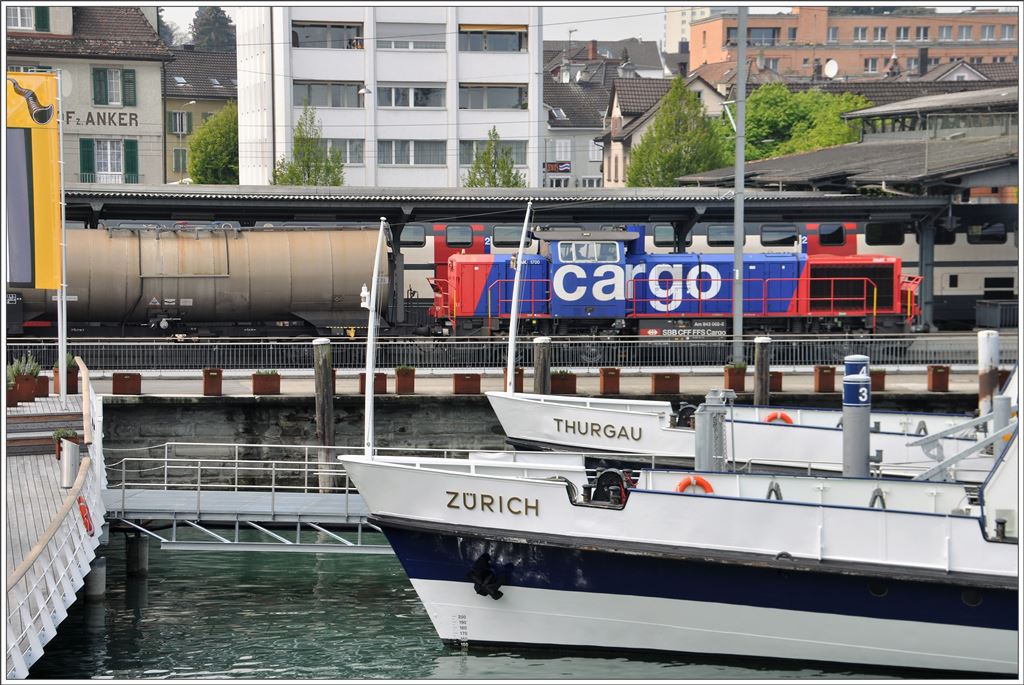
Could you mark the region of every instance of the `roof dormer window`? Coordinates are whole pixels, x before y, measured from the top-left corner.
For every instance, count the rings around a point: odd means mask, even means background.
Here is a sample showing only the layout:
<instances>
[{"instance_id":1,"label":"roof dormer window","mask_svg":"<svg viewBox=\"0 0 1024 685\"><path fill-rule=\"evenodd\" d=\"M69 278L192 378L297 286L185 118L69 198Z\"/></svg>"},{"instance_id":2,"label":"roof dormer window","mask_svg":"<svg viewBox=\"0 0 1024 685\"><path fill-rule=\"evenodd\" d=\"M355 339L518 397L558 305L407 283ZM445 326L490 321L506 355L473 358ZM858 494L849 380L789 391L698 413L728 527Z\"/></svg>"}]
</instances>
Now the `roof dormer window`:
<instances>
[{"instance_id":1,"label":"roof dormer window","mask_svg":"<svg viewBox=\"0 0 1024 685\"><path fill-rule=\"evenodd\" d=\"M555 119L561 120L565 120L568 118L563 109L561 108L553 108L552 113Z\"/></svg>"},{"instance_id":2,"label":"roof dormer window","mask_svg":"<svg viewBox=\"0 0 1024 685\"><path fill-rule=\"evenodd\" d=\"M177 86L182 86L187 85L187 81L185 77L179 76L174 76L174 79Z\"/></svg>"},{"instance_id":3,"label":"roof dormer window","mask_svg":"<svg viewBox=\"0 0 1024 685\"><path fill-rule=\"evenodd\" d=\"M224 86L220 83L218 79L210 77L209 79L211 83L214 88L223 88Z\"/></svg>"}]
</instances>

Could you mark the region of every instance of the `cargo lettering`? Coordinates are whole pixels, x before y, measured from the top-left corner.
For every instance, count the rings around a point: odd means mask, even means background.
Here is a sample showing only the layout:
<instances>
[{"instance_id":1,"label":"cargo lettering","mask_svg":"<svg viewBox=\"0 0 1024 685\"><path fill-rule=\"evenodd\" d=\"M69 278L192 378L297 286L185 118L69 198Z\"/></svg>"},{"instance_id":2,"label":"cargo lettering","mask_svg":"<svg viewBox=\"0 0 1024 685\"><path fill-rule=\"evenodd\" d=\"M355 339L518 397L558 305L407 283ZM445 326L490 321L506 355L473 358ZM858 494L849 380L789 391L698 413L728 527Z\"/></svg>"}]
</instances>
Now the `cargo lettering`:
<instances>
[{"instance_id":1,"label":"cargo lettering","mask_svg":"<svg viewBox=\"0 0 1024 685\"><path fill-rule=\"evenodd\" d=\"M602 424L598 422L591 422L554 418L556 432L571 435L601 437L612 439L622 439L638 441L642 438L642 427L627 426L610 424Z\"/></svg>"},{"instance_id":2,"label":"cargo lettering","mask_svg":"<svg viewBox=\"0 0 1024 685\"><path fill-rule=\"evenodd\" d=\"M603 264L595 267L591 275L579 264L567 264L559 266L555 271L552 280L552 288L558 298L567 302L577 302L589 297L598 303L625 299L634 295L637 278L647 284L649 306L656 311L669 312L677 310L684 300L684 295L697 300L712 300L722 291L722 276L716 267L706 264L693 265L684 275L682 264L661 264L649 265L641 263L623 265ZM702 278L708 281L707 290L702 290Z\"/></svg>"},{"instance_id":3,"label":"cargo lettering","mask_svg":"<svg viewBox=\"0 0 1024 685\"><path fill-rule=\"evenodd\" d=\"M482 493L455 491L445 491L449 498L446 507L450 509L457 509L462 510L528 516L539 516L539 500L526 497L497 495Z\"/></svg>"}]
</instances>

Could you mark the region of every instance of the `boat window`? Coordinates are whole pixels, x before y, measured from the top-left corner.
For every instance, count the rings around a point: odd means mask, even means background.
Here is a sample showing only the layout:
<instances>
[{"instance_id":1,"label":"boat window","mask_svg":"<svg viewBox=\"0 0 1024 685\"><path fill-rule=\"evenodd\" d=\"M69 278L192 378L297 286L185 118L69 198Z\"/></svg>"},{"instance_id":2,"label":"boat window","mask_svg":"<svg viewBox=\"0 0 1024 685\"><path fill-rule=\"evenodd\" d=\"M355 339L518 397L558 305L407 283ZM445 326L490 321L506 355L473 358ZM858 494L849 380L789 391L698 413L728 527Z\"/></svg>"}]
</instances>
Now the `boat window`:
<instances>
[{"instance_id":1,"label":"boat window","mask_svg":"<svg viewBox=\"0 0 1024 685\"><path fill-rule=\"evenodd\" d=\"M493 226L492 237L492 244L497 247L514 247L518 248L522 231L522 226L512 225L499 226ZM533 242L532 235L528 233L523 247L530 247Z\"/></svg>"},{"instance_id":2,"label":"boat window","mask_svg":"<svg viewBox=\"0 0 1024 685\"><path fill-rule=\"evenodd\" d=\"M404 247L423 247L426 243L426 231L425 226L417 224L410 224L404 226L401 233L400 241L400 245Z\"/></svg>"},{"instance_id":3,"label":"boat window","mask_svg":"<svg viewBox=\"0 0 1024 685\"><path fill-rule=\"evenodd\" d=\"M796 225L792 224L765 224L761 226L761 244L764 246L791 246L796 244L798 231Z\"/></svg>"},{"instance_id":4,"label":"boat window","mask_svg":"<svg viewBox=\"0 0 1024 685\"><path fill-rule=\"evenodd\" d=\"M708 246L734 246L734 233L732 224L711 224L707 226L707 242Z\"/></svg>"},{"instance_id":5,"label":"boat window","mask_svg":"<svg viewBox=\"0 0 1024 685\"><path fill-rule=\"evenodd\" d=\"M559 243L559 258L563 263L582 262L608 262L615 263L619 261L619 243L610 241L595 242L585 241L564 241Z\"/></svg>"},{"instance_id":6,"label":"boat window","mask_svg":"<svg viewBox=\"0 0 1024 685\"><path fill-rule=\"evenodd\" d=\"M445 236L447 247L468 247L472 245L472 228L468 225L450 225L446 227Z\"/></svg>"},{"instance_id":7,"label":"boat window","mask_svg":"<svg viewBox=\"0 0 1024 685\"><path fill-rule=\"evenodd\" d=\"M653 242L656 247L674 247L675 243L675 232L674 227L670 224L658 224L653 227Z\"/></svg>"},{"instance_id":8,"label":"boat window","mask_svg":"<svg viewBox=\"0 0 1024 685\"><path fill-rule=\"evenodd\" d=\"M824 223L819 225L818 233L819 239L819 244L823 246L841 246L845 244L846 240L846 233L843 224L839 223Z\"/></svg>"},{"instance_id":9,"label":"boat window","mask_svg":"<svg viewBox=\"0 0 1024 685\"><path fill-rule=\"evenodd\" d=\"M985 222L987 223L969 224L967 228L967 239L969 244L1005 244L1007 231L1004 223L1000 222Z\"/></svg>"},{"instance_id":10,"label":"boat window","mask_svg":"<svg viewBox=\"0 0 1024 685\"><path fill-rule=\"evenodd\" d=\"M868 222L865 227L865 242L869 245L902 245L904 242L905 224L897 222Z\"/></svg>"}]
</instances>

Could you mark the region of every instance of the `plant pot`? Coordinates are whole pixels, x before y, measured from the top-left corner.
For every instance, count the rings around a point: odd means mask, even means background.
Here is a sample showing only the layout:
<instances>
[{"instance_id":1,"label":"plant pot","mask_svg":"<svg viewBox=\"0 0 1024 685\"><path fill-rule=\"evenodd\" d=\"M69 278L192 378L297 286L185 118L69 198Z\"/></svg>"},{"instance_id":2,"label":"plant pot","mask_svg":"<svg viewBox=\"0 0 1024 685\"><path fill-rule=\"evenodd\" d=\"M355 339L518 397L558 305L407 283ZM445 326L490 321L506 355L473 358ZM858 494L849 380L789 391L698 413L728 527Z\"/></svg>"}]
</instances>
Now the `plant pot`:
<instances>
[{"instance_id":1,"label":"plant pot","mask_svg":"<svg viewBox=\"0 0 1024 685\"><path fill-rule=\"evenodd\" d=\"M415 368L407 369L396 369L395 394L414 394L415 390Z\"/></svg>"},{"instance_id":2,"label":"plant pot","mask_svg":"<svg viewBox=\"0 0 1024 685\"><path fill-rule=\"evenodd\" d=\"M62 442L63 441L59 440L54 443L55 445L55 457L58 462L61 458ZM77 444L81 444L80 441L80 437L76 437L74 438L65 438L70 442Z\"/></svg>"},{"instance_id":3,"label":"plant pot","mask_svg":"<svg viewBox=\"0 0 1024 685\"><path fill-rule=\"evenodd\" d=\"M551 393L555 394L572 395L577 393L577 379L576 374L552 374L551 379Z\"/></svg>"},{"instance_id":4,"label":"plant pot","mask_svg":"<svg viewBox=\"0 0 1024 685\"><path fill-rule=\"evenodd\" d=\"M678 373L653 373L651 376L651 394L678 394L680 386Z\"/></svg>"},{"instance_id":5,"label":"plant pot","mask_svg":"<svg viewBox=\"0 0 1024 685\"><path fill-rule=\"evenodd\" d=\"M746 368L741 368L725 367L723 371L724 375L724 383L726 389L731 389L735 392L743 392L745 388L745 382Z\"/></svg>"},{"instance_id":6,"label":"plant pot","mask_svg":"<svg viewBox=\"0 0 1024 685\"><path fill-rule=\"evenodd\" d=\"M49 396L49 378L44 375L38 375L35 380L34 396L37 398L44 398Z\"/></svg>"},{"instance_id":7,"label":"plant pot","mask_svg":"<svg viewBox=\"0 0 1024 685\"><path fill-rule=\"evenodd\" d=\"M222 393L223 370L219 368L206 368L202 370L203 378L203 396L220 396Z\"/></svg>"},{"instance_id":8,"label":"plant pot","mask_svg":"<svg viewBox=\"0 0 1024 685\"><path fill-rule=\"evenodd\" d=\"M7 408L14 407L18 405L19 401L16 395L13 387L7 389L6 397L6 401L5 403Z\"/></svg>"},{"instance_id":9,"label":"plant pot","mask_svg":"<svg viewBox=\"0 0 1024 685\"><path fill-rule=\"evenodd\" d=\"M871 382L871 391L884 391L885 387L885 369L874 369L869 371Z\"/></svg>"},{"instance_id":10,"label":"plant pot","mask_svg":"<svg viewBox=\"0 0 1024 685\"><path fill-rule=\"evenodd\" d=\"M783 392L783 372L769 372L769 392Z\"/></svg>"},{"instance_id":11,"label":"plant pot","mask_svg":"<svg viewBox=\"0 0 1024 685\"><path fill-rule=\"evenodd\" d=\"M387 375L384 373L375 373L373 391L375 395L382 395L387 393ZM366 390L366 385L365 372L359 373L359 394L365 394Z\"/></svg>"},{"instance_id":12,"label":"plant pot","mask_svg":"<svg viewBox=\"0 0 1024 685\"><path fill-rule=\"evenodd\" d=\"M141 395L141 373L129 373L121 372L112 374L112 394L119 395Z\"/></svg>"},{"instance_id":13,"label":"plant pot","mask_svg":"<svg viewBox=\"0 0 1024 685\"><path fill-rule=\"evenodd\" d=\"M252 374L252 389L253 395L280 395L280 374Z\"/></svg>"},{"instance_id":14,"label":"plant pot","mask_svg":"<svg viewBox=\"0 0 1024 685\"><path fill-rule=\"evenodd\" d=\"M945 365L927 365L927 390L931 392L948 392L949 383L950 367Z\"/></svg>"},{"instance_id":15,"label":"plant pot","mask_svg":"<svg viewBox=\"0 0 1024 685\"><path fill-rule=\"evenodd\" d=\"M36 377L31 375L19 375L15 377L15 386L14 390L16 398L20 402L33 402L35 398L36 381Z\"/></svg>"},{"instance_id":16,"label":"plant pot","mask_svg":"<svg viewBox=\"0 0 1024 685\"><path fill-rule=\"evenodd\" d=\"M524 377L524 369L517 367L514 372L514 392L519 393L523 393ZM507 366L503 373L503 381L502 390L504 391L507 387Z\"/></svg>"},{"instance_id":17,"label":"plant pot","mask_svg":"<svg viewBox=\"0 0 1024 685\"><path fill-rule=\"evenodd\" d=\"M816 365L814 368L814 393L835 392L835 367L824 365Z\"/></svg>"},{"instance_id":18,"label":"plant pot","mask_svg":"<svg viewBox=\"0 0 1024 685\"><path fill-rule=\"evenodd\" d=\"M80 391L78 389L79 381L79 373L77 367L67 369L67 394L76 394ZM60 394L60 386L59 369L55 368L53 371L53 380L54 394Z\"/></svg>"},{"instance_id":19,"label":"plant pot","mask_svg":"<svg viewBox=\"0 0 1024 685\"><path fill-rule=\"evenodd\" d=\"M480 394L481 375L473 373L455 373L453 376L453 394Z\"/></svg>"},{"instance_id":20,"label":"plant pot","mask_svg":"<svg viewBox=\"0 0 1024 685\"><path fill-rule=\"evenodd\" d=\"M603 367L599 369L599 395L618 395L620 392L620 369L612 367Z\"/></svg>"}]
</instances>

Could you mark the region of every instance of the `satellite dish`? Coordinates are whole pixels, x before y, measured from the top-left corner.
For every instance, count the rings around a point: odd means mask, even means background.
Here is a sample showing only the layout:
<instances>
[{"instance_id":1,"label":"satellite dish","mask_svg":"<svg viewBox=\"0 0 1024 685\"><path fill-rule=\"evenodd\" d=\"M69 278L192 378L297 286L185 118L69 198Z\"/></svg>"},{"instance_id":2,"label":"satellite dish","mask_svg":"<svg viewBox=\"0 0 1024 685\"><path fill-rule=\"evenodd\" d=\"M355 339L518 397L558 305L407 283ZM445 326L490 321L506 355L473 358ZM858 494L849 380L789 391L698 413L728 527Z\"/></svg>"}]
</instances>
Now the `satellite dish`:
<instances>
[{"instance_id":1,"label":"satellite dish","mask_svg":"<svg viewBox=\"0 0 1024 685\"><path fill-rule=\"evenodd\" d=\"M824 66L823 72L825 76L830 79L834 78L838 75L839 66L837 62L833 59L829 59Z\"/></svg>"}]
</instances>

